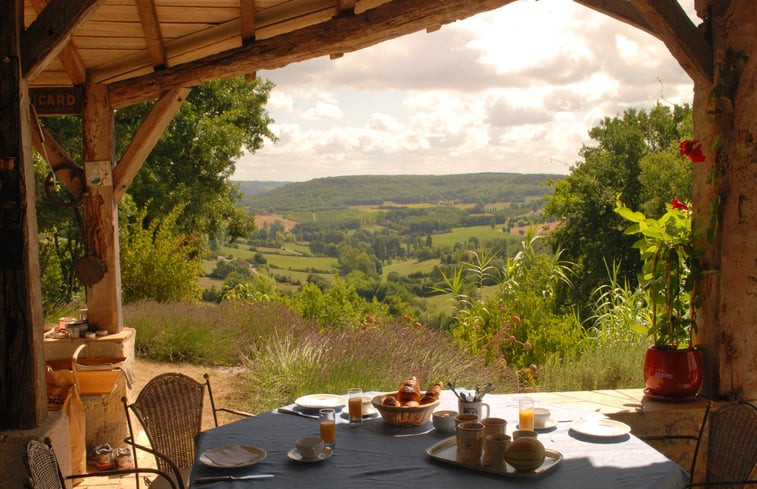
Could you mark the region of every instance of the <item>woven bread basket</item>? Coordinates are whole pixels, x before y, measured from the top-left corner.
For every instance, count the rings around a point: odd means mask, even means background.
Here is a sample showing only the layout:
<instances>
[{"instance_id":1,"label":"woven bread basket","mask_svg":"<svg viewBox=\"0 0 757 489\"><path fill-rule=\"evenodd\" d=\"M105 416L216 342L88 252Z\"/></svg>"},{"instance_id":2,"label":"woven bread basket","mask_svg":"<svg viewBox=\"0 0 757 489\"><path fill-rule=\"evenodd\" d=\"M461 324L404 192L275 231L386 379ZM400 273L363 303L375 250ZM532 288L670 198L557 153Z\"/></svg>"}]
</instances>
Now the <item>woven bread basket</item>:
<instances>
[{"instance_id":1,"label":"woven bread basket","mask_svg":"<svg viewBox=\"0 0 757 489\"><path fill-rule=\"evenodd\" d=\"M439 399L431 403L418 406L407 407L399 406L387 406L382 404L385 398L389 396L393 396L393 394L386 394L373 397L372 404L380 413L385 423L398 426L419 426L427 423L430 419L432 413L439 404Z\"/></svg>"}]
</instances>

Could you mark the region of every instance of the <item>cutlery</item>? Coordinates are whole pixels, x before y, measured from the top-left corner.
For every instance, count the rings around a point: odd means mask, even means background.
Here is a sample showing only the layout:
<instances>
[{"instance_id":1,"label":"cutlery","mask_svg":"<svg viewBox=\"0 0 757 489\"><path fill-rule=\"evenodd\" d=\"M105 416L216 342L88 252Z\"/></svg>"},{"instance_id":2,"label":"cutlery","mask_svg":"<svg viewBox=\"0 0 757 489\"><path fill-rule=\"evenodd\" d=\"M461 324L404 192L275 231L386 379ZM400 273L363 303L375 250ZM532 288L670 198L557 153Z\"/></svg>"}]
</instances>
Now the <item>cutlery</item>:
<instances>
[{"instance_id":1,"label":"cutlery","mask_svg":"<svg viewBox=\"0 0 757 489\"><path fill-rule=\"evenodd\" d=\"M319 419L318 415L307 414L302 412L287 408L283 407L279 407L281 408L278 408L278 412L289 414L292 414L305 417L315 419Z\"/></svg>"},{"instance_id":2,"label":"cutlery","mask_svg":"<svg viewBox=\"0 0 757 489\"><path fill-rule=\"evenodd\" d=\"M195 483L213 482L222 481L240 480L261 479L265 479L272 478L275 476L272 474L256 474L252 475L238 476L233 476L229 475L219 476L199 477L194 480Z\"/></svg>"},{"instance_id":3,"label":"cutlery","mask_svg":"<svg viewBox=\"0 0 757 489\"><path fill-rule=\"evenodd\" d=\"M422 432L415 433L399 434L392 435L395 437L399 437L397 438L404 437L408 437L424 435L434 431L434 427L430 429Z\"/></svg>"}]
</instances>

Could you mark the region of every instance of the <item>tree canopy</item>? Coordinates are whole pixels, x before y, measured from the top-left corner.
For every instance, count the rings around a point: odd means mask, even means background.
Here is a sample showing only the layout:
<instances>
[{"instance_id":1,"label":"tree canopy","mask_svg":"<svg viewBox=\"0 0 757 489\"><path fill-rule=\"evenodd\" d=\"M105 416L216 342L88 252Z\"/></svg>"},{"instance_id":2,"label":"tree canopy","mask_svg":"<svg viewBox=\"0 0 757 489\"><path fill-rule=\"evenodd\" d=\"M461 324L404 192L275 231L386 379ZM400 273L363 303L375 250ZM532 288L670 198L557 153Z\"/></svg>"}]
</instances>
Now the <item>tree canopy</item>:
<instances>
[{"instance_id":1,"label":"tree canopy","mask_svg":"<svg viewBox=\"0 0 757 489\"><path fill-rule=\"evenodd\" d=\"M545 209L545 214L557 217L562 223L551 236L552 249L563 249L563 258L573 263L576 276L571 287L564 290L564 302L578 305L582 311L589 311L592 291L608 280L608 266L619 265L619 279L635 285L641 264L636 250L631 247L636 239L623 233L624 224L613 210L618 198L631 208L640 208L652 215L664 211L664 203L676 197L682 200L691 200L691 165L688 159L678 155L677 143L691 133L691 110L689 105L670 107L659 104L648 110L627 109L621 117L605 118L589 132L593 144L583 146L579 155L584 159L576 164L567 178L554 184L555 190Z\"/></svg>"}]
</instances>

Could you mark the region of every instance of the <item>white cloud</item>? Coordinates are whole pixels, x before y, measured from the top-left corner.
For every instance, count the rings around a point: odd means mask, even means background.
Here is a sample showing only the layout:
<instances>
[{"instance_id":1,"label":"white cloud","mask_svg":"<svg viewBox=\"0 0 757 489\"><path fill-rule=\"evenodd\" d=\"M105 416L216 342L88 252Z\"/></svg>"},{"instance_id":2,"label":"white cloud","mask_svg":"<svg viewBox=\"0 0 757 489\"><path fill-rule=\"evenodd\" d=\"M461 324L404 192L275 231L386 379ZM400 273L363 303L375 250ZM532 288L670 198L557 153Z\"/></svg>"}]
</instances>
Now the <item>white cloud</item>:
<instances>
[{"instance_id":1,"label":"white cloud","mask_svg":"<svg viewBox=\"0 0 757 489\"><path fill-rule=\"evenodd\" d=\"M279 70L258 74L275 82L268 108L276 122L272 127L279 140L238 161L236 179L297 180L348 174L437 174L488 171L544 172L565 173L577 159L581 145L589 142L588 131L605 117L615 117L628 107L647 108L658 102L691 103L692 83L662 43L648 34L568 0L518 0L499 9L451 24L434 33L419 32L332 60L321 58L287 66ZM681 5L692 16L694 0L684 0Z\"/></svg>"},{"instance_id":2,"label":"white cloud","mask_svg":"<svg viewBox=\"0 0 757 489\"><path fill-rule=\"evenodd\" d=\"M318 101L314 106L304 111L302 118L306 120L320 121L321 120L337 120L342 118L343 114L340 108L335 104Z\"/></svg>"}]
</instances>

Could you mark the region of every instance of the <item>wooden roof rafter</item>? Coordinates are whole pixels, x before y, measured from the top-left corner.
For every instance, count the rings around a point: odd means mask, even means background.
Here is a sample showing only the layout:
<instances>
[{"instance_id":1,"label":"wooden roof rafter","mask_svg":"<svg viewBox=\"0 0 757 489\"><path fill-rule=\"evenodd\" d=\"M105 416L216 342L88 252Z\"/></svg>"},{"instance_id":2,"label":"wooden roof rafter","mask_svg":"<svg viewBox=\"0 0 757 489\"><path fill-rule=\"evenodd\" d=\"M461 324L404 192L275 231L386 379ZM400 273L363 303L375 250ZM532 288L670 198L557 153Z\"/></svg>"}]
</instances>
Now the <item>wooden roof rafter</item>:
<instances>
[{"instance_id":1,"label":"wooden roof rafter","mask_svg":"<svg viewBox=\"0 0 757 489\"><path fill-rule=\"evenodd\" d=\"M643 16L641 16L634 6L627 0L574 0L574 2L584 6L639 29L655 37L659 37L657 33L649 24Z\"/></svg>"},{"instance_id":2,"label":"wooden roof rafter","mask_svg":"<svg viewBox=\"0 0 757 489\"><path fill-rule=\"evenodd\" d=\"M52 0L39 14L37 18L21 35L22 57L22 71L25 78L33 79L45 68L51 59L57 57L67 44L75 30L87 20L104 0Z\"/></svg>"},{"instance_id":3,"label":"wooden roof rafter","mask_svg":"<svg viewBox=\"0 0 757 489\"><path fill-rule=\"evenodd\" d=\"M712 83L713 73L712 47L705 37L690 20L677 1L673 0L575 0L573 1L644 31L660 39L679 62L684 69L693 79L708 84Z\"/></svg>"},{"instance_id":4,"label":"wooden roof rafter","mask_svg":"<svg viewBox=\"0 0 757 489\"><path fill-rule=\"evenodd\" d=\"M73 85L78 85L86 82L87 77L86 70L84 63L76 47L70 39L58 54L58 58ZM38 15L45 9L50 0L31 0L32 6Z\"/></svg>"},{"instance_id":5,"label":"wooden roof rafter","mask_svg":"<svg viewBox=\"0 0 757 489\"><path fill-rule=\"evenodd\" d=\"M711 44L705 37L704 33L699 31L683 10L678 2L674 0L629 0L632 5L657 33L659 37L691 78L700 83L712 85L714 77L714 71L713 50Z\"/></svg>"},{"instance_id":6,"label":"wooden roof rafter","mask_svg":"<svg viewBox=\"0 0 757 489\"><path fill-rule=\"evenodd\" d=\"M231 49L188 62L169 67L164 70L110 83L110 101L114 109L154 98L166 91L179 86L193 86L206 81L218 78L236 76L265 69L276 69L295 62L338 53L353 52L404 35L463 19L484 11L497 9L515 0L481 0L474 2L467 0L448 0L441 5L433 0L391 0L372 9L350 16L337 16L323 22Z\"/></svg>"},{"instance_id":7,"label":"wooden roof rafter","mask_svg":"<svg viewBox=\"0 0 757 489\"><path fill-rule=\"evenodd\" d=\"M144 31L144 38L150 57L151 62L154 69L163 69L167 64L166 50L155 5L153 0L135 0L136 5L141 24Z\"/></svg>"}]
</instances>

